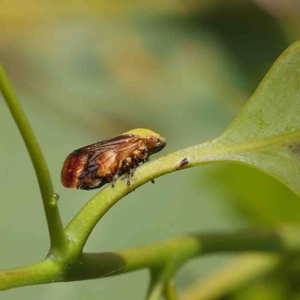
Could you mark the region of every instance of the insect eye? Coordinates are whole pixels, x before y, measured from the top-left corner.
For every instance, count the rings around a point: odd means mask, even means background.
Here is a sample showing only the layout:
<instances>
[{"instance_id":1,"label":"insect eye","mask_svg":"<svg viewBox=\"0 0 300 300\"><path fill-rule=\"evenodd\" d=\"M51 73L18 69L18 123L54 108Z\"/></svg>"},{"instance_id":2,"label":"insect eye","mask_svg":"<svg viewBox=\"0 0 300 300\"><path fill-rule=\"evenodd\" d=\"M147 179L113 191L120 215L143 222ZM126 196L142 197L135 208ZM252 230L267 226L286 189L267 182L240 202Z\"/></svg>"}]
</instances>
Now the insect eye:
<instances>
[{"instance_id":1,"label":"insect eye","mask_svg":"<svg viewBox=\"0 0 300 300\"><path fill-rule=\"evenodd\" d=\"M158 140L157 136L153 135L149 135L145 138L147 139L148 146L153 147L155 147L157 145L158 141Z\"/></svg>"}]
</instances>

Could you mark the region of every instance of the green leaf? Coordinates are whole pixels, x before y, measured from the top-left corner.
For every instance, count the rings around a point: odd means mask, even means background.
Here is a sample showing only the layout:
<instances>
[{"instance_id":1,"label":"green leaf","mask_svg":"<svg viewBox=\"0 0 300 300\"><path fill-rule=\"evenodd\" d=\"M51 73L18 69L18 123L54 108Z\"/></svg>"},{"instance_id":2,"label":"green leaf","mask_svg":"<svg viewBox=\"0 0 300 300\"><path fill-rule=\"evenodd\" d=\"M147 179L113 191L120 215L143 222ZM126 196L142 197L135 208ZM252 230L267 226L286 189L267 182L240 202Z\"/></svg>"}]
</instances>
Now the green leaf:
<instances>
[{"instance_id":1,"label":"green leaf","mask_svg":"<svg viewBox=\"0 0 300 300\"><path fill-rule=\"evenodd\" d=\"M267 300L274 300L289 299L288 296L287 286L285 282L278 279L273 281L266 282L266 279L248 286L238 292L237 293L232 299L237 300L250 300L254 299Z\"/></svg>"},{"instance_id":2,"label":"green leaf","mask_svg":"<svg viewBox=\"0 0 300 300\"><path fill-rule=\"evenodd\" d=\"M225 132L215 141L224 156L220 155L221 160L230 160L239 162L253 166L273 176L285 184L300 196L300 40L291 46L279 57L244 108Z\"/></svg>"},{"instance_id":3,"label":"green leaf","mask_svg":"<svg viewBox=\"0 0 300 300\"><path fill-rule=\"evenodd\" d=\"M219 166L216 166L210 170L206 176L204 184L212 186L218 186L219 198L228 203L237 213L242 214L243 220L247 219L252 222L262 225L271 225L283 223L290 223L292 224L300 222L300 202L298 196L285 186L270 176L253 168L246 167L240 164L226 163Z\"/></svg>"}]
</instances>

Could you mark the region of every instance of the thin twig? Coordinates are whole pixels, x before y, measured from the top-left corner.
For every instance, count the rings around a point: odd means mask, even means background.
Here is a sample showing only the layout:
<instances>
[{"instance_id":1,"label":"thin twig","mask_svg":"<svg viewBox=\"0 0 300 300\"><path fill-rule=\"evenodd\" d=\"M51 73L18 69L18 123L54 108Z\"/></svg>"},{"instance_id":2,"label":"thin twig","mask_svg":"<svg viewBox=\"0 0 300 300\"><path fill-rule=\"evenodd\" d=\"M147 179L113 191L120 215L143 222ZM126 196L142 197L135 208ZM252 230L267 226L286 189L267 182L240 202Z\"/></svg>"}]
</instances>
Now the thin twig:
<instances>
[{"instance_id":1,"label":"thin twig","mask_svg":"<svg viewBox=\"0 0 300 300\"><path fill-rule=\"evenodd\" d=\"M62 223L57 204L57 196L54 191L49 171L36 137L24 112L24 111L19 102L12 86L3 68L0 63L0 89L17 126L26 146L35 170L38 181L46 216L51 243L51 247L53 251L58 250L64 246L66 241Z\"/></svg>"}]
</instances>

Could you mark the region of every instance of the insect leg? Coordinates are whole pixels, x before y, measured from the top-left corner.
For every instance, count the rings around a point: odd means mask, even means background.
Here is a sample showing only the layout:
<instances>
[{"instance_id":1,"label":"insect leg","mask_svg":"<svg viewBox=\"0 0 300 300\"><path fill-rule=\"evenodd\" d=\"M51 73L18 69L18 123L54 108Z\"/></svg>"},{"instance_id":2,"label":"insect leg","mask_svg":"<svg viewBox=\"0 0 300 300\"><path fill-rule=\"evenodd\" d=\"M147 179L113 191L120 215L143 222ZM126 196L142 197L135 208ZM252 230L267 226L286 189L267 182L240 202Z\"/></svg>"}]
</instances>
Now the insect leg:
<instances>
[{"instance_id":1,"label":"insect leg","mask_svg":"<svg viewBox=\"0 0 300 300\"><path fill-rule=\"evenodd\" d=\"M112 183L112 187L115 187L115 183L116 181L119 177L118 173L117 173L112 177L111 181Z\"/></svg>"},{"instance_id":2,"label":"insect leg","mask_svg":"<svg viewBox=\"0 0 300 300\"><path fill-rule=\"evenodd\" d=\"M127 185L130 185L130 173L128 173L127 178Z\"/></svg>"},{"instance_id":3,"label":"insect leg","mask_svg":"<svg viewBox=\"0 0 300 300\"><path fill-rule=\"evenodd\" d=\"M139 162L142 161L148 157L148 151L147 153L146 149L141 150L143 151L137 150L136 149L133 153L134 155L133 159L135 160L138 160Z\"/></svg>"},{"instance_id":4,"label":"insect leg","mask_svg":"<svg viewBox=\"0 0 300 300\"><path fill-rule=\"evenodd\" d=\"M136 167L132 168L130 168L129 171L129 175L132 177L133 176L136 169Z\"/></svg>"}]
</instances>

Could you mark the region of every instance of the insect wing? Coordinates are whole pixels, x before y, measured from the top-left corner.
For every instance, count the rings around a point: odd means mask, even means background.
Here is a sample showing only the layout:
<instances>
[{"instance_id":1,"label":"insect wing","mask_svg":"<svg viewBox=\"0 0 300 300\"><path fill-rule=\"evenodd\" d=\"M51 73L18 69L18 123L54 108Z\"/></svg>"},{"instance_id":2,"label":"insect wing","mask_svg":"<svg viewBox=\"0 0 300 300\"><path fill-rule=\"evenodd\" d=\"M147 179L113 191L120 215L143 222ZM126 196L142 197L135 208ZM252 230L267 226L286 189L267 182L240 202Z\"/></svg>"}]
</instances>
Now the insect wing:
<instances>
[{"instance_id":1,"label":"insect wing","mask_svg":"<svg viewBox=\"0 0 300 300\"><path fill-rule=\"evenodd\" d=\"M136 145L140 140L139 136L133 135L121 135L114 138L89 145L78 149L72 152L66 159L62 170L61 177L62 182L65 187L77 187L82 185L80 184L87 180L90 182L84 185L86 187L83 189L88 189L94 188L90 185L96 184L91 177L94 172L98 169L100 163L101 165L101 158L106 157L105 152L112 152L116 153L116 159L120 159L124 157L130 153L135 149ZM114 170L105 169L103 169L104 172L109 171L113 172Z\"/></svg>"},{"instance_id":2,"label":"insect wing","mask_svg":"<svg viewBox=\"0 0 300 300\"><path fill-rule=\"evenodd\" d=\"M84 154L89 155L97 153L98 155L104 152L109 151L115 150L117 151L126 148L134 143L139 140L139 137L134 135L121 135L114 138L89 145L78 149L73 152L73 153L78 154Z\"/></svg>"},{"instance_id":3,"label":"insect wing","mask_svg":"<svg viewBox=\"0 0 300 300\"><path fill-rule=\"evenodd\" d=\"M143 129L133 131L129 132L110 139L95 143L78 149L69 154L64 163L61 174L61 179L63 186L71 188L78 188L88 190L98 188L105 184L113 181L123 174L127 173L132 176L133 172L138 166L142 162L148 161L150 155L158 152L163 149L166 143L165 139L159 135L149 130L145 133Z\"/></svg>"}]
</instances>

